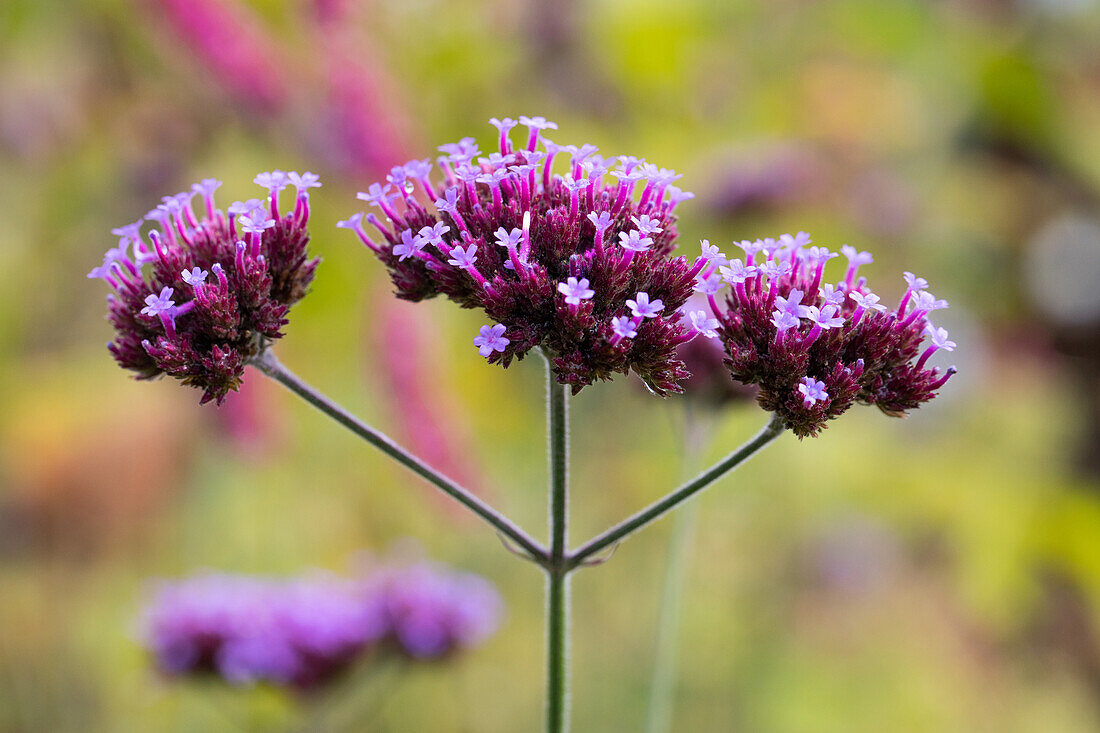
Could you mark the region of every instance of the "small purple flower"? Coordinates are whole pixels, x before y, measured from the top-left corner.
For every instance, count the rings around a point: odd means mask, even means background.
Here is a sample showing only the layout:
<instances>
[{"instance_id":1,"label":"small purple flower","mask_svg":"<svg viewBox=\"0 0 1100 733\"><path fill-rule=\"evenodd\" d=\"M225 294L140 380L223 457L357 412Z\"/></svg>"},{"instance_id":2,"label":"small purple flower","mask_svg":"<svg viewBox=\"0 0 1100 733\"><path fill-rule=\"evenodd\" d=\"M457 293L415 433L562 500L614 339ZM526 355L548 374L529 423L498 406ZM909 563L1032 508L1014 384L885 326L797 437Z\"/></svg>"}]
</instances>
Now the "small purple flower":
<instances>
[{"instance_id":1,"label":"small purple flower","mask_svg":"<svg viewBox=\"0 0 1100 733\"><path fill-rule=\"evenodd\" d=\"M252 181L262 187L267 189L273 195L286 188L290 181L287 173L279 170L269 172L264 172L257 175Z\"/></svg>"},{"instance_id":2,"label":"small purple flower","mask_svg":"<svg viewBox=\"0 0 1100 733\"><path fill-rule=\"evenodd\" d=\"M870 252L859 252L856 248L849 245L842 245L841 252L848 260L850 267L858 267L864 265L873 263L873 258Z\"/></svg>"},{"instance_id":3,"label":"small purple flower","mask_svg":"<svg viewBox=\"0 0 1100 733\"><path fill-rule=\"evenodd\" d=\"M548 121L545 117L537 116L530 117L521 115L519 118L519 124L526 126L531 130L544 130L548 129L557 130L559 125L551 121Z\"/></svg>"},{"instance_id":4,"label":"small purple flower","mask_svg":"<svg viewBox=\"0 0 1100 733\"><path fill-rule=\"evenodd\" d=\"M465 249L460 245L455 246L451 251L448 263L453 266L463 268L473 268L476 262L477 244L471 244Z\"/></svg>"},{"instance_id":5,"label":"small purple flower","mask_svg":"<svg viewBox=\"0 0 1100 733\"><path fill-rule=\"evenodd\" d=\"M602 233L610 227L613 221L611 216L607 211L603 211L598 214L595 212L590 212L587 217L589 221L593 224L597 232Z\"/></svg>"},{"instance_id":6,"label":"small purple flower","mask_svg":"<svg viewBox=\"0 0 1100 733\"><path fill-rule=\"evenodd\" d=\"M878 295L869 292L864 294L857 291L849 293L849 298L856 303L858 307L868 310L872 310L881 312L886 311L886 306L879 304L880 299Z\"/></svg>"},{"instance_id":7,"label":"small purple flower","mask_svg":"<svg viewBox=\"0 0 1100 733\"><path fill-rule=\"evenodd\" d=\"M917 292L913 300L915 310L930 312L936 310L945 309L949 307L948 301L941 299L937 299L933 294L926 290L922 290Z\"/></svg>"},{"instance_id":8,"label":"small purple flower","mask_svg":"<svg viewBox=\"0 0 1100 733\"><path fill-rule=\"evenodd\" d=\"M709 267L716 268L720 268L729 264L729 260L725 256L719 249L717 245L712 245L709 240L704 239L700 241L701 255L706 261Z\"/></svg>"},{"instance_id":9,"label":"small purple flower","mask_svg":"<svg viewBox=\"0 0 1100 733\"><path fill-rule=\"evenodd\" d=\"M634 299L629 299L625 302L635 317L650 318L656 318L664 308L663 302L659 299L650 301L650 296L645 292L638 292Z\"/></svg>"},{"instance_id":10,"label":"small purple flower","mask_svg":"<svg viewBox=\"0 0 1100 733\"><path fill-rule=\"evenodd\" d=\"M689 313L689 319L694 329L707 338L717 338L718 334L717 330L720 325L719 321L713 317L709 317L705 310L694 310Z\"/></svg>"},{"instance_id":11,"label":"small purple flower","mask_svg":"<svg viewBox=\"0 0 1100 733\"><path fill-rule=\"evenodd\" d=\"M928 288L928 281L923 278L917 277L912 273L907 271L902 274L909 290L915 292Z\"/></svg>"},{"instance_id":12,"label":"small purple flower","mask_svg":"<svg viewBox=\"0 0 1100 733\"><path fill-rule=\"evenodd\" d=\"M311 188L322 186L318 175L308 171L301 174L293 171L286 174L288 182L292 185L299 191L305 191Z\"/></svg>"},{"instance_id":13,"label":"small purple flower","mask_svg":"<svg viewBox=\"0 0 1100 733\"><path fill-rule=\"evenodd\" d=\"M522 230L518 228L513 228L510 232L502 227L497 229L494 235L496 239L496 243L500 246L510 249L514 248L518 246L523 236Z\"/></svg>"},{"instance_id":14,"label":"small purple flower","mask_svg":"<svg viewBox=\"0 0 1100 733\"><path fill-rule=\"evenodd\" d=\"M368 192L359 192L356 197L378 207L383 208L397 195L391 192L393 186L388 183L383 187L380 183L372 183L368 188Z\"/></svg>"},{"instance_id":15,"label":"small purple flower","mask_svg":"<svg viewBox=\"0 0 1100 733\"><path fill-rule=\"evenodd\" d=\"M181 276L182 280L193 287L193 288L204 283L209 274L209 272L198 267L194 267L190 271L186 270L182 271Z\"/></svg>"},{"instance_id":16,"label":"small purple flower","mask_svg":"<svg viewBox=\"0 0 1100 733\"><path fill-rule=\"evenodd\" d=\"M841 307L845 300L845 291L831 284L825 283L821 288L819 295L826 304Z\"/></svg>"},{"instance_id":17,"label":"small purple flower","mask_svg":"<svg viewBox=\"0 0 1100 733\"><path fill-rule=\"evenodd\" d=\"M734 285L743 283L748 279L757 275L758 271L757 266L751 265L746 266L742 260L738 259L729 261L729 265L718 268L722 278L727 282Z\"/></svg>"},{"instance_id":18,"label":"small purple flower","mask_svg":"<svg viewBox=\"0 0 1100 733\"><path fill-rule=\"evenodd\" d=\"M660 224L660 220L653 218L646 214L644 214L639 217L632 216L631 221L642 235L646 236L664 231Z\"/></svg>"},{"instance_id":19,"label":"small purple flower","mask_svg":"<svg viewBox=\"0 0 1100 733\"><path fill-rule=\"evenodd\" d=\"M422 250L429 241L418 234L415 238L410 229L404 229L401 234L401 243L393 245L391 252L398 257L399 261L403 261L409 257L414 256Z\"/></svg>"},{"instance_id":20,"label":"small purple flower","mask_svg":"<svg viewBox=\"0 0 1100 733\"><path fill-rule=\"evenodd\" d=\"M479 335L473 339L473 343L478 349L479 355L483 357L489 357L495 352L503 352L510 342L504 335L507 329L503 324L497 324L493 325L483 325L479 330Z\"/></svg>"},{"instance_id":21,"label":"small purple flower","mask_svg":"<svg viewBox=\"0 0 1100 733\"><path fill-rule=\"evenodd\" d=\"M452 213L456 212L457 206L458 188L453 186L445 191L443 196L436 199L435 204L437 208L440 212Z\"/></svg>"},{"instance_id":22,"label":"small purple flower","mask_svg":"<svg viewBox=\"0 0 1100 733\"><path fill-rule=\"evenodd\" d=\"M653 243L652 239L648 237L643 237L640 231L636 230L631 230L630 232L619 232L619 245L624 249L630 252L640 253L649 250Z\"/></svg>"},{"instance_id":23,"label":"small purple flower","mask_svg":"<svg viewBox=\"0 0 1100 733\"><path fill-rule=\"evenodd\" d=\"M242 232L260 234L276 225L276 220L267 217L266 212L260 209L256 209L246 214L241 214L237 219L237 226Z\"/></svg>"},{"instance_id":24,"label":"small purple flower","mask_svg":"<svg viewBox=\"0 0 1100 733\"><path fill-rule=\"evenodd\" d=\"M158 316L163 313L167 314L173 310L175 303L172 299L174 292L173 288L165 286L158 295L154 294L150 294L144 299L145 307L140 310L142 315L153 316Z\"/></svg>"},{"instance_id":25,"label":"small purple flower","mask_svg":"<svg viewBox=\"0 0 1100 733\"><path fill-rule=\"evenodd\" d=\"M616 336L620 338L633 338L637 336L634 321L630 318L626 316L613 317L611 322L613 331Z\"/></svg>"},{"instance_id":26,"label":"small purple flower","mask_svg":"<svg viewBox=\"0 0 1100 733\"><path fill-rule=\"evenodd\" d=\"M793 270L792 266L789 260L784 260L777 262L770 258L769 260L758 266L758 271L766 277L770 281L775 281ZM765 247L768 242L765 241Z\"/></svg>"},{"instance_id":27,"label":"small purple flower","mask_svg":"<svg viewBox=\"0 0 1100 733\"><path fill-rule=\"evenodd\" d=\"M715 272L705 277L701 274L697 277L696 282L695 291L708 296L716 295L720 291L724 285L723 277Z\"/></svg>"},{"instance_id":28,"label":"small purple flower","mask_svg":"<svg viewBox=\"0 0 1100 733\"><path fill-rule=\"evenodd\" d=\"M133 223L117 228L111 230L111 234L120 237L120 246L123 242L136 241L141 239L140 230L144 223L145 219L140 219Z\"/></svg>"},{"instance_id":29,"label":"small purple flower","mask_svg":"<svg viewBox=\"0 0 1100 733\"><path fill-rule=\"evenodd\" d=\"M558 292L564 295L566 303L574 306L579 305L581 300L591 299L595 295L595 291L589 288L589 280L586 278L578 278L570 276L566 282L559 283L557 287Z\"/></svg>"},{"instance_id":30,"label":"small purple flower","mask_svg":"<svg viewBox=\"0 0 1100 733\"><path fill-rule=\"evenodd\" d=\"M833 305L825 305L819 309L817 306L807 306L805 315L811 322L822 329L840 328L845 322L844 318L836 315L838 308Z\"/></svg>"},{"instance_id":31,"label":"small purple flower","mask_svg":"<svg viewBox=\"0 0 1100 733\"><path fill-rule=\"evenodd\" d=\"M819 401L827 400L830 397L826 391L826 386L823 381L819 381L807 376L798 385L797 389L803 396L804 406L811 407Z\"/></svg>"},{"instance_id":32,"label":"small purple flower","mask_svg":"<svg viewBox=\"0 0 1100 733\"><path fill-rule=\"evenodd\" d=\"M771 322L774 325L778 332L782 332L799 327L801 322L799 317L793 313L786 310L777 309L772 313Z\"/></svg>"},{"instance_id":33,"label":"small purple flower","mask_svg":"<svg viewBox=\"0 0 1100 733\"><path fill-rule=\"evenodd\" d=\"M802 291L796 289L789 292L788 297L780 296L775 297L776 311L787 313L797 318L802 318L808 316L808 307L801 304L804 294Z\"/></svg>"},{"instance_id":34,"label":"small purple flower","mask_svg":"<svg viewBox=\"0 0 1100 733\"><path fill-rule=\"evenodd\" d=\"M932 344L938 349L942 349L946 351L954 351L957 345L954 341L949 340L949 332L944 328L940 327L936 327L929 323L926 327L925 332Z\"/></svg>"}]
</instances>

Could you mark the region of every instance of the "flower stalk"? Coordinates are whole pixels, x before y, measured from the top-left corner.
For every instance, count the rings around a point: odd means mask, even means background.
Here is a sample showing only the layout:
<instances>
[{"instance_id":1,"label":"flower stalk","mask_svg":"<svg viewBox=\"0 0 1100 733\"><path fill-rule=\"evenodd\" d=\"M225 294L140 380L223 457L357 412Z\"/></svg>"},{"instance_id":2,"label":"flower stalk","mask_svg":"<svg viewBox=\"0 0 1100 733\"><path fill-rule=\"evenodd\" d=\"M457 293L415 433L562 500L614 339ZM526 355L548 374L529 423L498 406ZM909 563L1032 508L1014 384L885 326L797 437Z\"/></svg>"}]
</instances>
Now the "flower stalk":
<instances>
[{"instance_id":1,"label":"flower stalk","mask_svg":"<svg viewBox=\"0 0 1100 733\"><path fill-rule=\"evenodd\" d=\"M548 733L565 733L568 729L569 621L569 569L566 564L568 535L568 475L569 441L568 410L569 387L556 383L551 362L547 357L547 378L549 478L549 513L550 559L545 568L547 576L547 684L546 729Z\"/></svg>"},{"instance_id":2,"label":"flower stalk","mask_svg":"<svg viewBox=\"0 0 1100 733\"><path fill-rule=\"evenodd\" d=\"M423 478L466 507L521 549L533 560L543 565L548 555L546 549L516 524L468 490L437 471L384 434L364 422L311 386L283 365L270 350L264 350L250 361L252 365L393 459Z\"/></svg>"}]
</instances>

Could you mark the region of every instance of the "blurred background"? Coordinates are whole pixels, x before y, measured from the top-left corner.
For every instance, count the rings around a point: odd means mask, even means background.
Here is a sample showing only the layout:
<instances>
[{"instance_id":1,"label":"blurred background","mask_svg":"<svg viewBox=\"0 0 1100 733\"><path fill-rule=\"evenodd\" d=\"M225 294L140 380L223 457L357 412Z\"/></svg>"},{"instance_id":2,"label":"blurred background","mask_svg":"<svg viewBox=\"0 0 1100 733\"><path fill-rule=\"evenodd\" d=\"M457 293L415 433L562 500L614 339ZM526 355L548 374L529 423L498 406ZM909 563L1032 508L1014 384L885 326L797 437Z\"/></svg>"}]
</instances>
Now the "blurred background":
<instances>
[{"instance_id":1,"label":"blurred background","mask_svg":"<svg viewBox=\"0 0 1100 733\"><path fill-rule=\"evenodd\" d=\"M901 270L915 271L953 305L939 320L953 335L959 372L938 398L905 421L857 408L814 440L785 438L702 496L686 579L674 730L771 732L1090 731L1100 728L1100 39L1100 6L1093 0L731 0L727 2L456 0L3 0L0 6L0 257L6 275L0 317L0 731L270 731L292 719L297 700L262 688L238 690L168 681L151 669L137 625L149 579L206 570L289 575L316 568L342 572L358 551L384 552L401 538L416 537L426 554L496 581L508 610L498 634L460 660L410 669L353 731L534 731L540 726L543 682L542 577L429 488L254 372L222 409L197 407L198 393L169 382L135 383L108 358L103 283L85 279L121 226L202 177L222 178L221 204L258 195L251 177L270 168L314 170L325 183L313 196L312 251L324 258L311 295L295 308L278 354L290 368L541 534L545 519L542 364L532 359L505 371L486 365L469 343L483 319L444 302L397 303L381 266L336 222L361 208L354 195L390 168L469 134L490 146L489 116L544 115L558 123L557 143L594 142L604 155L633 154L686 174L681 184L698 197L678 207L683 248L804 230L834 249L847 242L874 253L870 285L888 301L903 292ZM625 544L610 562L574 577L574 727L578 732L641 730L670 522L661 522ZM574 399L573 538L580 542L668 490L683 472L684 399L655 399L627 378ZM729 452L765 420L750 398L709 404L705 459Z\"/></svg>"}]
</instances>

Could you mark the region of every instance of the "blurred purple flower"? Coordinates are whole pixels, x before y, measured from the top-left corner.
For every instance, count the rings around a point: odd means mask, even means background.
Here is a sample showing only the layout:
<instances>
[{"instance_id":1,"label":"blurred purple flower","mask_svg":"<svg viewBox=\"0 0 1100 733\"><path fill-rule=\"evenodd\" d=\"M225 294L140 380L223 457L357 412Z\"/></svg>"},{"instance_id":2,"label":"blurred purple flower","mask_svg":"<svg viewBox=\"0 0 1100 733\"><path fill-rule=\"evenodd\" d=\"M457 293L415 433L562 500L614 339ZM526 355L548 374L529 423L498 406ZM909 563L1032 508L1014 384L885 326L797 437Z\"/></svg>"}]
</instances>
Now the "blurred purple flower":
<instances>
[{"instance_id":1,"label":"blurred purple flower","mask_svg":"<svg viewBox=\"0 0 1100 733\"><path fill-rule=\"evenodd\" d=\"M386 567L361 580L322 574L287 580L207 573L159 585L144 613L144 642L163 672L174 676L214 674L233 684L266 682L305 690L326 682L371 652L389 650L418 659L438 658L481 643L497 629L502 605L494 586L479 576L453 572L441 566L425 563L408 566Z\"/></svg>"}]
</instances>

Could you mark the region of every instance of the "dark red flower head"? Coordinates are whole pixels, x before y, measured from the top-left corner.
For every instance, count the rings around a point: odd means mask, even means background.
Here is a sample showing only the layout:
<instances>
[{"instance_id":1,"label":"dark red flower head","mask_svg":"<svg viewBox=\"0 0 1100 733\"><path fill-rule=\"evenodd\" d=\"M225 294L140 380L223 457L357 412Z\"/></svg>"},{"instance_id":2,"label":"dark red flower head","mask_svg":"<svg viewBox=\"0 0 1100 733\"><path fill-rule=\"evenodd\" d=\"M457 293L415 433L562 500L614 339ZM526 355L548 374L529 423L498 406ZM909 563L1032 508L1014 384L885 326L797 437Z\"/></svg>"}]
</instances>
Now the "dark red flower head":
<instances>
[{"instance_id":1,"label":"dark red flower head","mask_svg":"<svg viewBox=\"0 0 1100 733\"><path fill-rule=\"evenodd\" d=\"M675 347L696 335L680 311L704 262L671 257L676 237L674 208L690 195L670 185L681 176L631 157L608 159L597 156L595 146L561 146L541 137L541 131L558 127L541 117L489 121L498 129L497 151L482 157L472 137L441 148L442 186L428 179L433 165L426 159L393 168L385 185L374 183L359 197L378 207L389 223L372 214L357 214L340 226L353 229L387 267L399 298L416 301L442 294L464 307L482 309L494 323L482 327L474 342L482 356L505 366L537 347L549 354L558 382L571 385L574 393L598 380L633 371L656 393L680 392L679 381L687 375ZM524 147L514 148L508 133L519 123L529 130ZM364 221L378 231L382 241L373 241L364 228ZM564 162L560 175L553 172L554 164Z\"/></svg>"},{"instance_id":2,"label":"dark red flower head","mask_svg":"<svg viewBox=\"0 0 1100 733\"><path fill-rule=\"evenodd\" d=\"M277 171L258 175L255 182L268 189L269 199L233 203L226 214L215 208L213 196L221 181L206 179L187 192L168 197L142 220L113 231L120 239L119 245L106 253L103 264L90 272L88 277L104 279L117 291L108 296L108 318L116 329L116 339L107 346L120 365L145 379L167 374L204 391L200 402L219 401L240 385L246 361L258 353L264 341L281 337L289 308L307 293L319 260L307 258L309 203L308 189L320 185L315 174ZM291 184L298 190L293 209L285 214L279 212L278 193ZM204 199L204 215L197 217L190 203L197 193ZM158 223L145 240L139 230L146 219Z\"/></svg>"}]
</instances>

